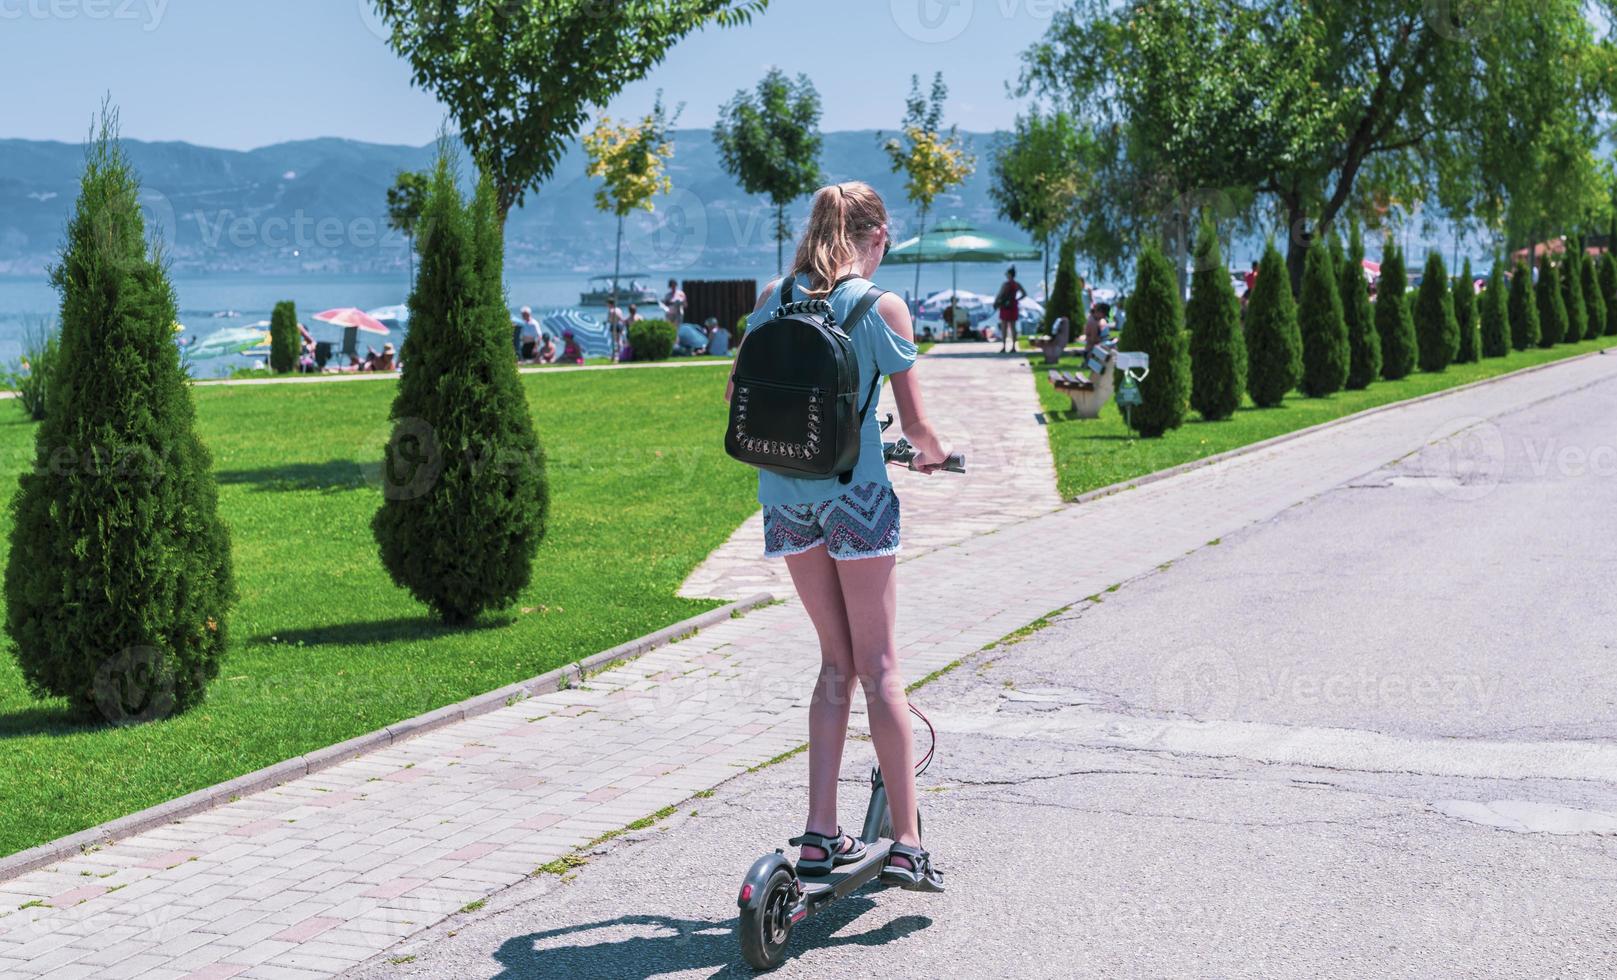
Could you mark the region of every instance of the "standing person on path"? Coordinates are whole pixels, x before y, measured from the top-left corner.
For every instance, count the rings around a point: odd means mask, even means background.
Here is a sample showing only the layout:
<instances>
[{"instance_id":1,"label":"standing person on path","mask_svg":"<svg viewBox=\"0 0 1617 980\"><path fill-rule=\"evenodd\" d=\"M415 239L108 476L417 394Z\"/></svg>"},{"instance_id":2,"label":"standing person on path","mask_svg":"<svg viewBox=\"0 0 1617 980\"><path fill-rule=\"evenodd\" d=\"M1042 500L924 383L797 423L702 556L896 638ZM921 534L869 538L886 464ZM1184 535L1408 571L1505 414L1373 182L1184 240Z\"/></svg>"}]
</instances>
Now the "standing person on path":
<instances>
[{"instance_id":1,"label":"standing person on path","mask_svg":"<svg viewBox=\"0 0 1617 980\"><path fill-rule=\"evenodd\" d=\"M798 873L819 876L864 856L865 843L841 830L837 817L837 787L854 681L864 688L872 738L890 801L895 841L880 875L884 881L915 890L942 891L942 879L920 841L910 717L895 639L897 600L895 569L900 527L899 503L886 472L879 422L871 411L861 429L859 458L846 485L837 478L793 479L760 469L758 498L764 510L766 556L784 558L800 598L816 629L822 658L809 712L809 809L804 834L790 842L801 847ZM848 333L857 356L862 393L881 375L890 376L906 438L917 448L916 467L931 474L948 456L925 414L919 386L911 370L917 354L912 317L902 297L886 293L858 323L845 323L890 247L887 210L878 194L864 182L848 182L824 187L814 195L810 221L787 278L767 284L749 321L749 329L772 318L781 284L789 280L794 298L824 298Z\"/></svg>"},{"instance_id":2,"label":"standing person on path","mask_svg":"<svg viewBox=\"0 0 1617 980\"><path fill-rule=\"evenodd\" d=\"M615 297L610 300L607 313L608 329L611 346L611 361L618 361L626 343L626 331L624 314Z\"/></svg>"},{"instance_id":3,"label":"standing person on path","mask_svg":"<svg viewBox=\"0 0 1617 980\"><path fill-rule=\"evenodd\" d=\"M1006 280L1001 286L995 300L994 305L999 315L1002 344L1002 352L1015 352L1017 344L1018 328L1020 317L1019 301L1028 295L1016 278L1016 269L1013 265L1006 271Z\"/></svg>"}]
</instances>

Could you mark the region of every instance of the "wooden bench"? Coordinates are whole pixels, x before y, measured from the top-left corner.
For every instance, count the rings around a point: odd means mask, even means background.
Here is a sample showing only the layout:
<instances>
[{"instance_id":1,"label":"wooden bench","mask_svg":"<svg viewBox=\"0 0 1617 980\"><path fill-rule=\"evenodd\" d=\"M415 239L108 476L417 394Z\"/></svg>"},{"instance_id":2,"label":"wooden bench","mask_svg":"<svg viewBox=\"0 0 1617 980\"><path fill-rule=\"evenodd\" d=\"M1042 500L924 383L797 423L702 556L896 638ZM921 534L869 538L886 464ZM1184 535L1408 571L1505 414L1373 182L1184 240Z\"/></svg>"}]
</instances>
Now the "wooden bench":
<instances>
[{"instance_id":1,"label":"wooden bench","mask_svg":"<svg viewBox=\"0 0 1617 980\"><path fill-rule=\"evenodd\" d=\"M1045 366L1058 363L1071 339L1071 324L1069 318L1061 317L1056 320L1053 333L1035 335L1030 338L1031 342L1043 352Z\"/></svg>"},{"instance_id":2,"label":"wooden bench","mask_svg":"<svg viewBox=\"0 0 1617 980\"><path fill-rule=\"evenodd\" d=\"M1102 369L1098 375L1088 376L1057 370L1048 371L1048 377L1053 387L1069 396L1075 416L1082 419L1097 419L1102 406L1113 397L1115 374L1115 353L1108 352Z\"/></svg>"}]
</instances>

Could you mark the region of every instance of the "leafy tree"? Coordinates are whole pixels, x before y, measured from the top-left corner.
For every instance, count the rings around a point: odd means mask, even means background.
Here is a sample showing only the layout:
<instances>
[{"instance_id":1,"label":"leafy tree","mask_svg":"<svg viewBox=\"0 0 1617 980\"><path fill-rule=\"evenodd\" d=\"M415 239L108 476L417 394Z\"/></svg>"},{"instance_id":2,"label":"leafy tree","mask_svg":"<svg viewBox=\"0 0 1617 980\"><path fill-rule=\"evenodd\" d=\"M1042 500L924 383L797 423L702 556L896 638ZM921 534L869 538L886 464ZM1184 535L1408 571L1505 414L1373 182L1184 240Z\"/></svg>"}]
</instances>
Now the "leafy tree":
<instances>
[{"instance_id":1,"label":"leafy tree","mask_svg":"<svg viewBox=\"0 0 1617 980\"><path fill-rule=\"evenodd\" d=\"M1511 342L1515 350L1525 350L1540 344L1541 328L1531 269L1524 263L1518 261L1511 276L1508 307Z\"/></svg>"},{"instance_id":2,"label":"leafy tree","mask_svg":"<svg viewBox=\"0 0 1617 980\"><path fill-rule=\"evenodd\" d=\"M1348 254L1339 274L1345 326L1349 348L1349 369L1345 384L1348 390L1363 390L1380 375L1382 365L1380 340L1364 274L1364 251L1361 231L1358 223L1353 221Z\"/></svg>"},{"instance_id":3,"label":"leafy tree","mask_svg":"<svg viewBox=\"0 0 1617 980\"><path fill-rule=\"evenodd\" d=\"M775 238L777 246L777 271L784 271L783 243L792 238L785 211L793 201L814 191L823 180L818 162L824 141L820 132L821 100L809 77L802 73L792 82L778 69L773 67L757 85L754 95L740 90L720 109L713 136L723 165L748 194L764 194L775 207Z\"/></svg>"},{"instance_id":4,"label":"leafy tree","mask_svg":"<svg viewBox=\"0 0 1617 980\"><path fill-rule=\"evenodd\" d=\"M1480 352L1482 357L1493 358L1507 356L1510 346L1510 331L1507 295L1509 287L1504 277L1501 263L1496 261L1480 303Z\"/></svg>"},{"instance_id":5,"label":"leafy tree","mask_svg":"<svg viewBox=\"0 0 1617 980\"><path fill-rule=\"evenodd\" d=\"M1088 317L1082 299L1082 282L1076 268L1075 243L1070 239L1062 241L1055 280L1045 305L1043 333L1053 334L1056 320L1062 317L1069 318L1073 337L1078 337Z\"/></svg>"},{"instance_id":6,"label":"leafy tree","mask_svg":"<svg viewBox=\"0 0 1617 980\"><path fill-rule=\"evenodd\" d=\"M1587 323L1584 339L1593 339L1601 336L1606 332L1608 312L1603 290L1600 285L1596 258L1586 254L1579 257L1579 270L1582 288L1582 294L1586 305Z\"/></svg>"},{"instance_id":7,"label":"leafy tree","mask_svg":"<svg viewBox=\"0 0 1617 980\"><path fill-rule=\"evenodd\" d=\"M1190 366L1177 280L1167 258L1150 242L1141 251L1120 347L1148 354L1151 370L1139 384L1142 401L1129 415L1130 425L1144 437L1155 438L1182 425L1188 407L1191 385Z\"/></svg>"},{"instance_id":8,"label":"leafy tree","mask_svg":"<svg viewBox=\"0 0 1617 980\"><path fill-rule=\"evenodd\" d=\"M1452 304L1459 335L1457 351L1454 358L1455 363L1471 363L1479 360L1479 326L1476 307L1474 278L1469 257L1464 260L1461 275L1453 284Z\"/></svg>"},{"instance_id":9,"label":"leafy tree","mask_svg":"<svg viewBox=\"0 0 1617 980\"><path fill-rule=\"evenodd\" d=\"M997 141L993 151L989 194L1002 216L1043 244L1045 282L1050 283L1051 242L1059 237L1064 243L1080 209L1091 201L1099 150L1094 135L1065 112L1057 110L1046 115L1036 109L1027 116L1017 116L1013 131Z\"/></svg>"},{"instance_id":10,"label":"leafy tree","mask_svg":"<svg viewBox=\"0 0 1617 980\"><path fill-rule=\"evenodd\" d=\"M1246 339L1249 361L1247 385L1252 400L1259 407L1277 407L1300 380L1302 347L1296 308L1284 262L1272 240L1266 244L1252 296L1248 302L1246 314Z\"/></svg>"},{"instance_id":11,"label":"leafy tree","mask_svg":"<svg viewBox=\"0 0 1617 980\"><path fill-rule=\"evenodd\" d=\"M1207 421L1229 419L1240 406L1246 388L1247 352L1241 321L1240 305L1229 276L1224 268L1216 229L1211 220L1203 220L1197 240L1195 269L1190 298L1186 310L1191 376L1190 406Z\"/></svg>"},{"instance_id":12,"label":"leafy tree","mask_svg":"<svg viewBox=\"0 0 1617 980\"><path fill-rule=\"evenodd\" d=\"M1546 252L1540 261L1536 292L1540 330L1538 342L1540 347L1548 348L1564 341L1567 336L1568 318L1557 266L1551 263Z\"/></svg>"},{"instance_id":13,"label":"leafy tree","mask_svg":"<svg viewBox=\"0 0 1617 980\"><path fill-rule=\"evenodd\" d=\"M1288 262L1295 286L1300 281L1309 237L1377 189L1408 187L1419 197L1437 195L1453 215L1477 214L1492 223L1509 203L1522 202L1517 225L1556 213L1555 188L1594 186L1610 70L1610 43L1579 0L1544 0L1540 3L1482 0L1378 0L1372 3L1320 3L1315 0L1162 0L1158 2L1074 3L1056 13L1042 39L1025 54L1020 90L1052 95L1101 127L1126 128L1129 148L1144 150L1126 157L1137 193L1114 196L1114 207L1160 218L1170 202L1202 188L1252 187L1278 201L1292 235Z\"/></svg>"},{"instance_id":14,"label":"leafy tree","mask_svg":"<svg viewBox=\"0 0 1617 980\"><path fill-rule=\"evenodd\" d=\"M282 374L289 373L296 368L301 347L301 337L298 327L295 303L291 301L279 301L273 309L270 324L270 367L275 373Z\"/></svg>"},{"instance_id":15,"label":"leafy tree","mask_svg":"<svg viewBox=\"0 0 1617 980\"><path fill-rule=\"evenodd\" d=\"M546 529L549 496L544 461L509 345L509 315L502 286L503 249L494 188L485 176L469 206L463 202L450 166L447 146L441 146L422 217L420 269L409 302L411 327L402 354L409 368L402 376L390 415L393 427L381 470L383 501L372 523L383 564L396 582L450 624L465 624L486 610L504 607L516 599L530 581L533 559Z\"/></svg>"},{"instance_id":16,"label":"leafy tree","mask_svg":"<svg viewBox=\"0 0 1617 980\"><path fill-rule=\"evenodd\" d=\"M414 275L415 236L429 182L429 174L419 171L398 171L394 183L387 191L388 222L390 227L406 236L409 243L408 253L409 273L413 282Z\"/></svg>"},{"instance_id":17,"label":"leafy tree","mask_svg":"<svg viewBox=\"0 0 1617 980\"><path fill-rule=\"evenodd\" d=\"M158 719L200 704L228 649L226 619L235 598L228 531L217 515L217 495L209 454L195 430L191 393L173 337L177 301L160 254L146 246L136 178L118 141L118 113L106 106L86 153L79 195L51 281L61 296L60 355L51 368L47 414L36 433L36 465L23 471L12 505L13 519L5 578L6 624L23 677L36 697L65 697L74 713L119 724Z\"/></svg>"},{"instance_id":18,"label":"leafy tree","mask_svg":"<svg viewBox=\"0 0 1617 980\"><path fill-rule=\"evenodd\" d=\"M583 143L587 158L586 175L603 181L595 192L596 209L616 215L617 223L613 281L613 303L617 298L618 283L621 276L621 255L624 219L635 210L654 211L654 195L668 193L672 186L665 162L674 156L674 143L668 132L682 110L676 109L673 119L666 114L659 91L652 111L637 122L614 125L609 116L602 116L593 131L585 135Z\"/></svg>"},{"instance_id":19,"label":"leafy tree","mask_svg":"<svg viewBox=\"0 0 1617 980\"><path fill-rule=\"evenodd\" d=\"M1605 336L1617 336L1617 260L1609 250L1600 260L1600 283L1604 298L1607 316L1605 328ZM1611 247L1617 247L1617 236L1613 236Z\"/></svg>"},{"instance_id":20,"label":"leafy tree","mask_svg":"<svg viewBox=\"0 0 1617 980\"><path fill-rule=\"evenodd\" d=\"M1566 250L1558 269L1563 301L1567 316L1567 327L1562 339L1567 343L1575 343L1582 340L1588 329L1588 310L1584 299L1580 266L1583 253L1581 245L1575 237L1569 236L1566 240Z\"/></svg>"},{"instance_id":21,"label":"leafy tree","mask_svg":"<svg viewBox=\"0 0 1617 980\"><path fill-rule=\"evenodd\" d=\"M1304 274L1298 312L1303 364L1300 385L1302 392L1309 397L1321 397L1340 391L1345 384L1350 359L1343 307L1327 243L1317 242L1310 250Z\"/></svg>"},{"instance_id":22,"label":"leafy tree","mask_svg":"<svg viewBox=\"0 0 1617 980\"><path fill-rule=\"evenodd\" d=\"M710 23L727 26L745 23L767 8L768 0L550 0L539 2L444 3L439 0L370 0L390 29L389 46L411 64L413 83L431 92L453 116L461 139L495 188L497 213L502 227L508 212L548 178L594 106L605 105L626 86L644 77L682 37Z\"/></svg>"},{"instance_id":23,"label":"leafy tree","mask_svg":"<svg viewBox=\"0 0 1617 980\"><path fill-rule=\"evenodd\" d=\"M1384 250L1375 310L1376 326L1380 338L1383 362L1381 375L1388 380L1401 380L1413 371L1417 360L1417 338L1409 306L1403 255L1389 237Z\"/></svg>"},{"instance_id":24,"label":"leafy tree","mask_svg":"<svg viewBox=\"0 0 1617 980\"><path fill-rule=\"evenodd\" d=\"M940 195L964 182L975 171L975 161L955 125L943 130L944 103L949 92L939 71L934 77L929 98L922 94L918 76L912 76L912 90L907 98L902 137L884 139L883 147L890 159L893 173L905 173L907 198L919 208L918 236L924 234L927 216L933 204ZM921 263L916 264L915 295L920 296Z\"/></svg>"},{"instance_id":25,"label":"leafy tree","mask_svg":"<svg viewBox=\"0 0 1617 980\"><path fill-rule=\"evenodd\" d=\"M1442 258L1435 250L1428 255L1421 284L1416 295L1414 316L1418 334L1418 360L1421 371L1437 373L1444 372L1456 355L1460 342L1450 283Z\"/></svg>"}]
</instances>

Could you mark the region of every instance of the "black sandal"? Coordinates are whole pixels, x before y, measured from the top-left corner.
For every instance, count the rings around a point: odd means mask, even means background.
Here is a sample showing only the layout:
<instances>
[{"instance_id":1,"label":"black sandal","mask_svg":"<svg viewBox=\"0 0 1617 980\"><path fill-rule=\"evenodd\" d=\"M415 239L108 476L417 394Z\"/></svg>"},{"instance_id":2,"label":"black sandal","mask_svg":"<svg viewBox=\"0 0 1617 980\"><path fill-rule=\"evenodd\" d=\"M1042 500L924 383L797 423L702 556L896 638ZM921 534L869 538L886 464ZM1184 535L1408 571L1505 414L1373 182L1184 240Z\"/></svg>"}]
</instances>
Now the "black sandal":
<instances>
[{"instance_id":1,"label":"black sandal","mask_svg":"<svg viewBox=\"0 0 1617 980\"><path fill-rule=\"evenodd\" d=\"M906 890L940 893L944 891L941 871L932 865L929 851L896 842L891 845L879 877L884 884L895 885ZM909 861L911 866L907 868L893 864L893 857L900 857Z\"/></svg>"},{"instance_id":2,"label":"black sandal","mask_svg":"<svg viewBox=\"0 0 1617 980\"><path fill-rule=\"evenodd\" d=\"M817 859L807 859L800 855L795 867L800 876L814 877L828 875L838 866L862 860L866 855L865 842L844 833L839 825L835 835L830 836L809 832L789 840L788 844L795 847L812 846L820 848L827 856ZM849 841L847 849L842 849L843 840Z\"/></svg>"}]
</instances>

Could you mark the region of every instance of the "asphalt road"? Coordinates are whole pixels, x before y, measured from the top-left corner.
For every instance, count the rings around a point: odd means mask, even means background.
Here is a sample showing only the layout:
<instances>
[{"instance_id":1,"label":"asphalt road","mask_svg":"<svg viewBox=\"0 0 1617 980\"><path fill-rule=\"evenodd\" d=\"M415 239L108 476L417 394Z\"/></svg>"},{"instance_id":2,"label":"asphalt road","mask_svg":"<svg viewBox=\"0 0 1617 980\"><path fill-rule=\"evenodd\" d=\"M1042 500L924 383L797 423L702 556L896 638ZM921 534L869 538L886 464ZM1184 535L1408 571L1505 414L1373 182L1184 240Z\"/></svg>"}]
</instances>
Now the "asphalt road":
<instances>
[{"instance_id":1,"label":"asphalt road","mask_svg":"<svg viewBox=\"0 0 1617 980\"><path fill-rule=\"evenodd\" d=\"M1477 426L1064 612L1031 638L981 655L915 695L941 728L940 758L922 780L928 843L947 873L944 897L868 889L799 927L780 977L1610 977L1617 974L1617 603L1617 382L1607 382ZM534 878L354 972L365 977L631 978L748 976L736 943L734 894L750 861L798 831L805 767L800 757L728 783L655 828L613 843L569 879ZM849 751L842 810L850 827L862 812L868 744Z\"/></svg>"}]
</instances>

